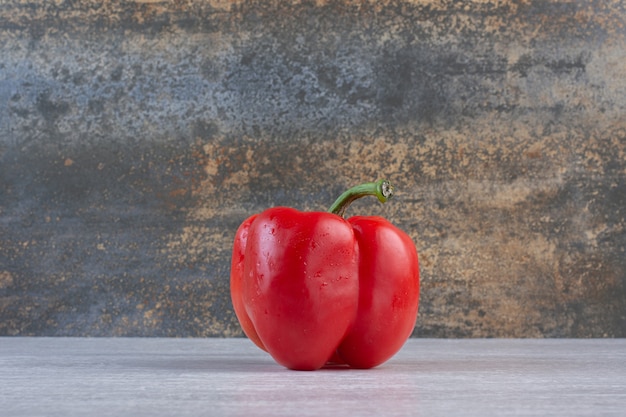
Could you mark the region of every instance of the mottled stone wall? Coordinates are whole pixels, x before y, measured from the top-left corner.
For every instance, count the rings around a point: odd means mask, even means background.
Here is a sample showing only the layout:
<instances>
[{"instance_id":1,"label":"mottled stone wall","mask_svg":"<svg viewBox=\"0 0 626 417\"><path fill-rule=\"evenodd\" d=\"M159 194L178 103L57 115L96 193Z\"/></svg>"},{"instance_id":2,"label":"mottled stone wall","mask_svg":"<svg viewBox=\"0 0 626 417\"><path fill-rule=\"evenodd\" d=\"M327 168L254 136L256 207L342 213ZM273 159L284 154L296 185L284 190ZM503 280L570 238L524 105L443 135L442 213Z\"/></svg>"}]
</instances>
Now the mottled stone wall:
<instances>
[{"instance_id":1,"label":"mottled stone wall","mask_svg":"<svg viewBox=\"0 0 626 417\"><path fill-rule=\"evenodd\" d=\"M356 202L351 213L385 215L413 237L421 257L422 295L415 337L626 337L626 11L622 1L315 1L74 1L34 2L14 0L0 6L0 335L238 336L242 334L231 309L228 288L231 243L238 224L248 215L278 204L306 210L323 210L348 186L386 176L396 184L397 197L383 207L373 199Z\"/></svg>"}]
</instances>

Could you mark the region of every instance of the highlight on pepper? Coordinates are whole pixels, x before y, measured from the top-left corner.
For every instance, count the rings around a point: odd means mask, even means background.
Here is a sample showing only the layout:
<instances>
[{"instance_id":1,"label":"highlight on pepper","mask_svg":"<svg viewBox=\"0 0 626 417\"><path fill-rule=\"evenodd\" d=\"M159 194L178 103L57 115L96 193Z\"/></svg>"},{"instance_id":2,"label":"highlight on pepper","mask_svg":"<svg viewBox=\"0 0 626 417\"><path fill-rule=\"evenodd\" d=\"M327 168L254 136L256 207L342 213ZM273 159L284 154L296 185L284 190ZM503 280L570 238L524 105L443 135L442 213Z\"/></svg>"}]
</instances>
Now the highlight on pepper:
<instances>
[{"instance_id":1,"label":"highlight on pepper","mask_svg":"<svg viewBox=\"0 0 626 417\"><path fill-rule=\"evenodd\" d=\"M342 194L326 212L303 212L289 207L275 207L251 216L242 223L236 232L232 254L230 283L233 308L246 336L260 348L269 353L277 363L294 370L315 370L330 364L366 369L380 365L397 353L413 331L417 316L419 297L419 265L416 247L408 235L380 216L356 216L344 218L346 210L352 202L365 196L374 196L384 203L393 196L393 186L385 179L352 187Z\"/></svg>"}]
</instances>

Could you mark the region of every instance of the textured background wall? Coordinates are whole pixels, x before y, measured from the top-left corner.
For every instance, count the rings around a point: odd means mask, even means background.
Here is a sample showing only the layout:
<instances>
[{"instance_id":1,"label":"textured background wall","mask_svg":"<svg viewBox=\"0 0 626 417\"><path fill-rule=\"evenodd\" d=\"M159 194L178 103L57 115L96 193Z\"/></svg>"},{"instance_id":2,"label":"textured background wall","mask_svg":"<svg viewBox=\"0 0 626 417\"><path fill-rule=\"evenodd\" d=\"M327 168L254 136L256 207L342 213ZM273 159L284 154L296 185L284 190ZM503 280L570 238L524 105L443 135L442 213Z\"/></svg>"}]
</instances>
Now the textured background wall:
<instances>
[{"instance_id":1,"label":"textured background wall","mask_svg":"<svg viewBox=\"0 0 626 417\"><path fill-rule=\"evenodd\" d=\"M228 291L230 248L236 227L245 217L270 206L287 205L306 210L323 210L348 186L386 176L396 184L398 198L383 206L372 199L355 203L350 213L385 215L412 236L421 255L422 297L415 337L624 337L626 330L626 12L622 1L328 1L77 1L31 2L14 0L0 6L0 335L238 336L242 334L232 311Z\"/></svg>"}]
</instances>

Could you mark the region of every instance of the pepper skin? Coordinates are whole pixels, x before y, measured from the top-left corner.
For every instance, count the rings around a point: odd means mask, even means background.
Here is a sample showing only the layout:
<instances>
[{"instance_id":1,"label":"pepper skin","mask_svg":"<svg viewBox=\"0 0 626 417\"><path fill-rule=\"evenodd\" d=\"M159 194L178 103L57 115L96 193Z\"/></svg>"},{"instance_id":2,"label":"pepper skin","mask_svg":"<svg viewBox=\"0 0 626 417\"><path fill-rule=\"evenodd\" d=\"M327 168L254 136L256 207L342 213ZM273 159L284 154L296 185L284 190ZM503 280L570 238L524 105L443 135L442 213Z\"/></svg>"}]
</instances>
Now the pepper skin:
<instances>
[{"instance_id":1,"label":"pepper skin","mask_svg":"<svg viewBox=\"0 0 626 417\"><path fill-rule=\"evenodd\" d=\"M234 310L245 334L258 346L269 353L279 364L294 370L316 370L331 362L358 368L372 368L386 361L400 349L413 330L417 316L419 293L419 269L417 252L411 238L382 217L372 216L355 216L346 220L341 216L352 201L365 195L375 195L383 202L390 197L392 189L387 181L380 181L355 187L342 195L328 212L304 212L284 207L270 208L245 220L236 232L231 267L231 294ZM387 193L381 194L383 184Z\"/></svg>"}]
</instances>

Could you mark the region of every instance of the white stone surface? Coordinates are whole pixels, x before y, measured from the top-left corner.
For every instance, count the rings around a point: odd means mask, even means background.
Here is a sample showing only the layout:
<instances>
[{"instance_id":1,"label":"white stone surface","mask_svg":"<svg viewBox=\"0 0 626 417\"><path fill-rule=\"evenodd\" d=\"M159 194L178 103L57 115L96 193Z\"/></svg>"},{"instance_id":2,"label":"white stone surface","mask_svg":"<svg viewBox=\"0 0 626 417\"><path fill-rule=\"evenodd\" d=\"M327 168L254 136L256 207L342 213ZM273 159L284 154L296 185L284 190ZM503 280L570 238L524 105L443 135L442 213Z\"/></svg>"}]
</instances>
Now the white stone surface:
<instances>
[{"instance_id":1,"label":"white stone surface","mask_svg":"<svg viewBox=\"0 0 626 417\"><path fill-rule=\"evenodd\" d=\"M274 363L270 357L245 339L45 338L0 338L0 416L26 416L344 416L622 416L626 415L626 339L590 340L518 340L512 339L460 340L411 339L392 360L373 370L327 369L311 372L290 371Z\"/></svg>"}]
</instances>

